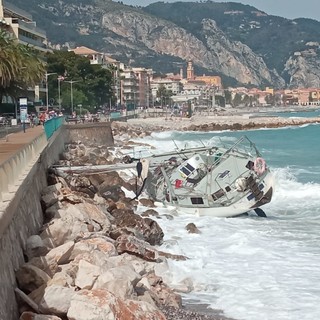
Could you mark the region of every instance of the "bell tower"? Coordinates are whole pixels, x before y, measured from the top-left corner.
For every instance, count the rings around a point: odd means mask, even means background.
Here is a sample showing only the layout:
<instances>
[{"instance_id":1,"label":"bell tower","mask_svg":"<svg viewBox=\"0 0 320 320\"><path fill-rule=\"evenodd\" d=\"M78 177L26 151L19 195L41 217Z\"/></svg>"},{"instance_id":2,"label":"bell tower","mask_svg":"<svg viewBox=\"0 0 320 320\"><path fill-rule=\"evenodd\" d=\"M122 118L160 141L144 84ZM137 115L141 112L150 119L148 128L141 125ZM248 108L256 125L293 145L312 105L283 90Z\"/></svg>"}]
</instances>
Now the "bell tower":
<instances>
[{"instance_id":1,"label":"bell tower","mask_svg":"<svg viewBox=\"0 0 320 320\"><path fill-rule=\"evenodd\" d=\"M194 71L193 64L191 60L188 61L187 70L187 80L193 80L194 78Z\"/></svg>"}]
</instances>

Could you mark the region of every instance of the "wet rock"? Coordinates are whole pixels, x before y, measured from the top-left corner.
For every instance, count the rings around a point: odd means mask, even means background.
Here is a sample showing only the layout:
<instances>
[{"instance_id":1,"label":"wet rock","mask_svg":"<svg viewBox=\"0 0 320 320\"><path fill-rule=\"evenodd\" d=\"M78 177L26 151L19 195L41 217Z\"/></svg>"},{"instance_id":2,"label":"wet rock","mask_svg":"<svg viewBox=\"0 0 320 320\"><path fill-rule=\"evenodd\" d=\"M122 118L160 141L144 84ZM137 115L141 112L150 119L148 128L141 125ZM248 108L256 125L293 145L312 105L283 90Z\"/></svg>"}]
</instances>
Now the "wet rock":
<instances>
[{"instance_id":1,"label":"wet rock","mask_svg":"<svg viewBox=\"0 0 320 320\"><path fill-rule=\"evenodd\" d=\"M162 230L156 221L149 218L144 218L138 215L133 213L133 211L129 210L122 210L116 209L112 211L112 215L115 219L114 224L115 222L116 228L113 230L119 230L119 233L131 234L140 239L146 241L152 245L159 245L162 243L164 235Z\"/></svg>"},{"instance_id":2,"label":"wet rock","mask_svg":"<svg viewBox=\"0 0 320 320\"><path fill-rule=\"evenodd\" d=\"M159 217L159 213L155 210L153 209L149 209L147 210L140 215L143 217L149 217L151 216L155 217Z\"/></svg>"},{"instance_id":3,"label":"wet rock","mask_svg":"<svg viewBox=\"0 0 320 320\"><path fill-rule=\"evenodd\" d=\"M120 200L121 198L125 197L125 193L122 191L121 186L122 185L108 185L104 184L103 186L100 186L99 190L99 194L104 198L108 200L109 199L110 199L116 202Z\"/></svg>"},{"instance_id":4,"label":"wet rock","mask_svg":"<svg viewBox=\"0 0 320 320\"><path fill-rule=\"evenodd\" d=\"M189 223L186 227L186 231L187 229L188 233L194 233L199 234L201 233L199 229L198 229L194 223Z\"/></svg>"},{"instance_id":5,"label":"wet rock","mask_svg":"<svg viewBox=\"0 0 320 320\"><path fill-rule=\"evenodd\" d=\"M139 198L139 202L142 203L140 204L146 207L154 208L155 207L154 202L152 199L141 198L140 200Z\"/></svg>"},{"instance_id":6,"label":"wet rock","mask_svg":"<svg viewBox=\"0 0 320 320\"><path fill-rule=\"evenodd\" d=\"M129 235L122 235L117 238L115 245L117 250L119 254L126 253L124 252L135 255L147 261L157 261L158 257L158 253L156 249L155 249L148 243L133 236Z\"/></svg>"}]
</instances>

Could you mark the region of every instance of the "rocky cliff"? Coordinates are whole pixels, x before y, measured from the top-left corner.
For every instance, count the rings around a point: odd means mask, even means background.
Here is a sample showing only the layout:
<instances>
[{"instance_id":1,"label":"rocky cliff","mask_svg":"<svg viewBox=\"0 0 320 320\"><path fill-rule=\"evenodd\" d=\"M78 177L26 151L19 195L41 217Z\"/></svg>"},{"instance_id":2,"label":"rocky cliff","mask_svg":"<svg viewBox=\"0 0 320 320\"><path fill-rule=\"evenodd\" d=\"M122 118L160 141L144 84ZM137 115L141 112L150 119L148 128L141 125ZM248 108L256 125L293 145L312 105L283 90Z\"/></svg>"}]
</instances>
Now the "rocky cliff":
<instances>
[{"instance_id":1,"label":"rocky cliff","mask_svg":"<svg viewBox=\"0 0 320 320\"><path fill-rule=\"evenodd\" d=\"M211 18L200 10L205 5L213 10L216 3L193 3L191 7L193 13L179 20L176 16L165 18L167 11L155 10L149 12L143 8L127 6L112 1L92 0L63 0L53 3L45 2L40 4L33 0L14 0L16 5L32 13L39 26L47 30L49 41L54 48L71 47L83 45L107 53L113 57L132 66L152 67L156 72L178 72L181 65L190 59L194 62L196 74L220 75L225 85L229 84L263 86L270 85L277 88L294 87L320 86L320 60L319 51L315 46L311 47L297 39L291 49L287 43L271 52L266 52L267 48L268 26L274 26L275 20L283 28L287 25L289 38L291 28L299 28L304 30L306 24L286 23L287 19L269 16L260 12L255 8L238 4L248 11L230 11L230 2L228 8L222 8L223 22L219 17L211 14ZM277 34L270 43L270 47L275 48L275 41L280 41ZM317 36L316 32L312 38L305 30L304 36L310 40ZM157 3L158 8L166 7L166 3ZM173 11L178 5L172 4ZM257 36L257 32L261 32L261 37ZM282 54L277 59L278 51Z\"/></svg>"}]
</instances>

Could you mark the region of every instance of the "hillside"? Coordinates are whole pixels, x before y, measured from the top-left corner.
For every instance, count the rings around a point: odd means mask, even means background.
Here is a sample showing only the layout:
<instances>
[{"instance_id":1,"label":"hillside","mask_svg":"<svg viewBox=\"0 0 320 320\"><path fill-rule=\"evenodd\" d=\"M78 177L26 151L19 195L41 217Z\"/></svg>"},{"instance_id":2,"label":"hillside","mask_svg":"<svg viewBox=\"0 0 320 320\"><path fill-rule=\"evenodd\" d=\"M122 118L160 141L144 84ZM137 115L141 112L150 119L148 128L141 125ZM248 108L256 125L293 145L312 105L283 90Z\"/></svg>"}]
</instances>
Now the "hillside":
<instances>
[{"instance_id":1,"label":"hillside","mask_svg":"<svg viewBox=\"0 0 320 320\"><path fill-rule=\"evenodd\" d=\"M320 87L320 61L319 50L320 22L309 19L298 19L292 20L268 15L254 7L237 3L193 2L183 2L169 3L159 2L142 8L129 6L116 2L104 0L62 0L55 2L44 0L40 3L35 0L11 0L12 3L32 14L39 27L46 30L51 45L56 48L71 48L82 45L108 53L113 57L133 66L151 67L157 72L178 72L181 65L188 60L193 60L196 74L221 75L224 85L247 85L262 86L271 85L278 88L289 87Z\"/></svg>"}]
</instances>

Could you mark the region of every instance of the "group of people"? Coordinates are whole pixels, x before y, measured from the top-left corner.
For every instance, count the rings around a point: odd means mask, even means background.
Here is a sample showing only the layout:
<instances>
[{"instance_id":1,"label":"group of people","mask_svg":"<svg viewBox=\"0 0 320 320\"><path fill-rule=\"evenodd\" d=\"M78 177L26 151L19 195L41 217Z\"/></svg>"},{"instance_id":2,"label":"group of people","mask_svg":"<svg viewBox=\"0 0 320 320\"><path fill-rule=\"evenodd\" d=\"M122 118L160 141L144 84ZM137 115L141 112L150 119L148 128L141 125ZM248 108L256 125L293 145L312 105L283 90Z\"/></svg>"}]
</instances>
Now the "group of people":
<instances>
[{"instance_id":1,"label":"group of people","mask_svg":"<svg viewBox=\"0 0 320 320\"><path fill-rule=\"evenodd\" d=\"M40 115L34 114L29 114L28 117L31 128L32 127L40 125L42 125L48 120L55 117L61 116L63 115L62 112L51 111L47 112L42 112L38 114Z\"/></svg>"}]
</instances>

